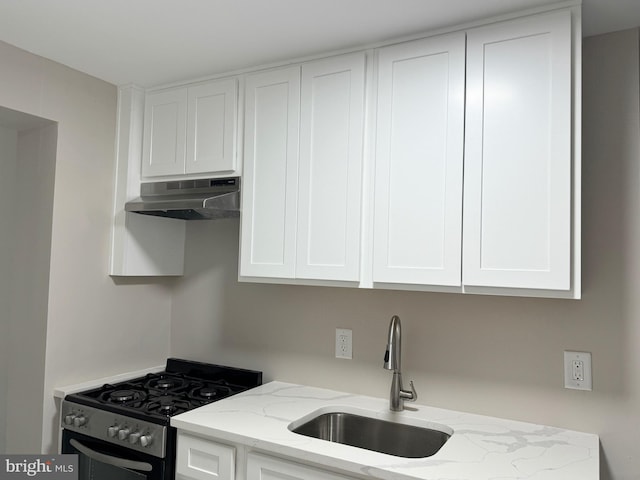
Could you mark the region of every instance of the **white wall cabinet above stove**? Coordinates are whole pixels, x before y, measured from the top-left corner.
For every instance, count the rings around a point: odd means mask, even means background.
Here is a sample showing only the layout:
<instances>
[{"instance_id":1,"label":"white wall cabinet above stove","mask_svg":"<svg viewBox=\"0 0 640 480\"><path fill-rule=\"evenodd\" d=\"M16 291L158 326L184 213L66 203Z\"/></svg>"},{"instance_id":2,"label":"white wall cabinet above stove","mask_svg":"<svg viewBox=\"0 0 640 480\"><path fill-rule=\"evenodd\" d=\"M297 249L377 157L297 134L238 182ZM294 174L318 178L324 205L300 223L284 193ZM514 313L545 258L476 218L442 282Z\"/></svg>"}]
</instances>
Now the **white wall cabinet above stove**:
<instances>
[{"instance_id":1,"label":"white wall cabinet above stove","mask_svg":"<svg viewBox=\"0 0 640 480\"><path fill-rule=\"evenodd\" d=\"M142 178L191 174L217 174L236 175L239 169L236 154L237 109L237 78L229 78L186 87L182 87L147 93L145 101L145 116L142 173Z\"/></svg>"}]
</instances>

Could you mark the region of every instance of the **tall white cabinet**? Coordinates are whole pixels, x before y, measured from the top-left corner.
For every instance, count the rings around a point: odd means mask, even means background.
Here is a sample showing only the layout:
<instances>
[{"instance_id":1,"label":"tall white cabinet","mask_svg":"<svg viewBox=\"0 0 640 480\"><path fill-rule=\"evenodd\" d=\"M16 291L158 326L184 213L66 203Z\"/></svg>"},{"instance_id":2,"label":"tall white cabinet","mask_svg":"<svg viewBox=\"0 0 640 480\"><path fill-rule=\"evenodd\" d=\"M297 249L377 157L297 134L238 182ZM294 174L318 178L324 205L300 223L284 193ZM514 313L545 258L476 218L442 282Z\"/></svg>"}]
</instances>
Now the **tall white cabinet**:
<instances>
[{"instance_id":1,"label":"tall white cabinet","mask_svg":"<svg viewBox=\"0 0 640 480\"><path fill-rule=\"evenodd\" d=\"M265 277L287 279L315 279L339 281L358 281L360 261L365 65L365 53L323 59L287 69L270 71L247 77L245 93L245 155L242 205L240 275L244 277Z\"/></svg>"},{"instance_id":2,"label":"tall white cabinet","mask_svg":"<svg viewBox=\"0 0 640 480\"><path fill-rule=\"evenodd\" d=\"M465 34L459 33L411 42L380 49L378 55L377 121L375 159L373 262L373 282L461 286L462 199L465 72Z\"/></svg>"},{"instance_id":3,"label":"tall white cabinet","mask_svg":"<svg viewBox=\"0 0 640 480\"><path fill-rule=\"evenodd\" d=\"M571 288L572 223L572 70L571 14L566 10L549 14L534 16L474 29L467 32L467 93L465 157L463 284L473 286L566 290Z\"/></svg>"},{"instance_id":4,"label":"tall white cabinet","mask_svg":"<svg viewBox=\"0 0 640 480\"><path fill-rule=\"evenodd\" d=\"M302 70L299 188L298 193L298 224L296 278L357 281L360 275L363 139L364 117L365 55L360 54L341 56L304 64Z\"/></svg>"},{"instance_id":5,"label":"tall white cabinet","mask_svg":"<svg viewBox=\"0 0 640 480\"><path fill-rule=\"evenodd\" d=\"M251 277L295 278L298 166L299 148L300 72L299 66L247 76L245 87L245 132L241 227L240 264L240 276Z\"/></svg>"}]
</instances>

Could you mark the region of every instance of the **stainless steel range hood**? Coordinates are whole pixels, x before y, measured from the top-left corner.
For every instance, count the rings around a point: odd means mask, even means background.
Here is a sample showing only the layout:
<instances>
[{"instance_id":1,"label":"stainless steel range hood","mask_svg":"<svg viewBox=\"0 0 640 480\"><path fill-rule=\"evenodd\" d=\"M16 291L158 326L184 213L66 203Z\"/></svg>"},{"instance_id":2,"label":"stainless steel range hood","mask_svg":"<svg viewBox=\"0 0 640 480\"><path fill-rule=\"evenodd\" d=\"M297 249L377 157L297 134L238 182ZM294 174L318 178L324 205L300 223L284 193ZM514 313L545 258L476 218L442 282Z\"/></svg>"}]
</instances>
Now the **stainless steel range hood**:
<instances>
[{"instance_id":1,"label":"stainless steel range hood","mask_svg":"<svg viewBox=\"0 0 640 480\"><path fill-rule=\"evenodd\" d=\"M174 218L187 220L238 217L240 209L240 177L235 177L223 178L187 180L145 183L141 184L141 196L125 204L125 211L148 215Z\"/></svg>"}]
</instances>

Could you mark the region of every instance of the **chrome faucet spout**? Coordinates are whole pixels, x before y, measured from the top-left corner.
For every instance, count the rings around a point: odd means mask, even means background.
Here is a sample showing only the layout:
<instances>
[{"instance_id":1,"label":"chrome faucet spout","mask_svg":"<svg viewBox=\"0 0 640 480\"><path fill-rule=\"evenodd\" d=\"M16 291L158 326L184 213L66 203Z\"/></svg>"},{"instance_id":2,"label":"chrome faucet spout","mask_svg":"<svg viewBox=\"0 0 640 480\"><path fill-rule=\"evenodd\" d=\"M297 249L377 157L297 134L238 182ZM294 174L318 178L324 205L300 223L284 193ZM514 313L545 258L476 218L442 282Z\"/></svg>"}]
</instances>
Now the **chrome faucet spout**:
<instances>
[{"instance_id":1,"label":"chrome faucet spout","mask_svg":"<svg viewBox=\"0 0 640 480\"><path fill-rule=\"evenodd\" d=\"M389 327L387 346L385 356L384 368L388 370L401 371L401 325L399 316L394 315L391 319Z\"/></svg>"},{"instance_id":2,"label":"chrome faucet spout","mask_svg":"<svg viewBox=\"0 0 640 480\"><path fill-rule=\"evenodd\" d=\"M404 408L404 401L415 401L418 397L412 381L410 381L410 390L404 390L402 382L401 365L401 325L400 318L395 314L391 319L389 329L387 345L384 358L383 368L389 370L393 370L393 373L390 396L390 410L395 411L402 411Z\"/></svg>"}]
</instances>

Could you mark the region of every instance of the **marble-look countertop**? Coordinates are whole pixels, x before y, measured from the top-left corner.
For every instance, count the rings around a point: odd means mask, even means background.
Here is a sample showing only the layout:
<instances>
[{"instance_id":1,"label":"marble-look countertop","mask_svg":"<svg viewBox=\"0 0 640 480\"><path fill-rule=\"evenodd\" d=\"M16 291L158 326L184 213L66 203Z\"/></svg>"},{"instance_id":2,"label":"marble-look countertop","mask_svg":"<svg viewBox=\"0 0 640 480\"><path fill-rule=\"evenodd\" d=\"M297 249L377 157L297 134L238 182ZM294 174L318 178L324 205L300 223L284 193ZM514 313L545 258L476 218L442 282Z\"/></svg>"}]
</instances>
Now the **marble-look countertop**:
<instances>
[{"instance_id":1,"label":"marble-look countertop","mask_svg":"<svg viewBox=\"0 0 640 480\"><path fill-rule=\"evenodd\" d=\"M299 462L326 466L361 476L384 479L477 480L597 480L599 476L599 440L597 435L533 424L465 413L407 403L403 412L394 413L388 410L388 400L280 382L272 382L262 386L174 417L170 423L180 430L224 442L243 445L253 449L288 457ZM311 418L318 411L346 411L405 423L450 429L454 434L434 456L420 459L406 459L308 437L293 433L287 427L300 418Z\"/></svg>"}]
</instances>

